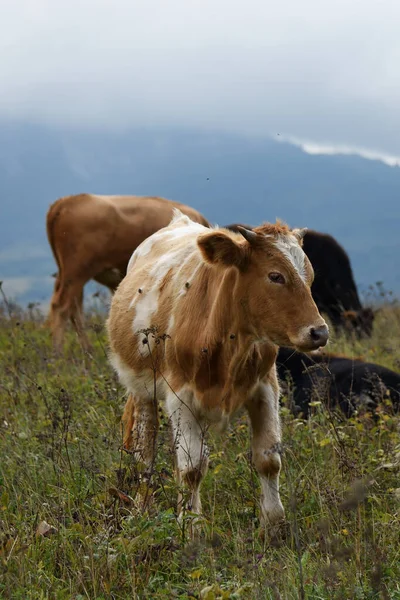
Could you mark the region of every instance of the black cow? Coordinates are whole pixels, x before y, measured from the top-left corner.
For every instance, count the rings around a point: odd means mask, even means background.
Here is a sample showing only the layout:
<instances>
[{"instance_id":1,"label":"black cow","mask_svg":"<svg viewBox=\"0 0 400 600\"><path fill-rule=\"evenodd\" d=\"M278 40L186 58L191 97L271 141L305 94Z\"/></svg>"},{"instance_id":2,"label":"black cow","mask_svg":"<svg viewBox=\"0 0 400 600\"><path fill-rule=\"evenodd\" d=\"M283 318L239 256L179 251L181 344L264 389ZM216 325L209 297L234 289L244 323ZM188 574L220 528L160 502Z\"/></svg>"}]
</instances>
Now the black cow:
<instances>
[{"instance_id":1,"label":"black cow","mask_svg":"<svg viewBox=\"0 0 400 600\"><path fill-rule=\"evenodd\" d=\"M344 327L371 336L375 311L368 307L362 307L355 283L349 257L343 248L331 235L308 230L303 239L303 248L314 269L315 277L312 287L312 293L320 312L326 313L335 328Z\"/></svg>"},{"instance_id":2,"label":"black cow","mask_svg":"<svg viewBox=\"0 0 400 600\"><path fill-rule=\"evenodd\" d=\"M343 329L354 332L358 335L371 335L375 313L371 308L362 307L357 291L349 258L342 246L330 235L308 230L303 239L303 248L314 269L315 277L312 287L312 294L320 312L328 316L333 326L337 330ZM237 224L225 226L230 230L237 231ZM249 229L253 228L247 225L241 225Z\"/></svg>"},{"instance_id":3,"label":"black cow","mask_svg":"<svg viewBox=\"0 0 400 600\"><path fill-rule=\"evenodd\" d=\"M286 348L280 348L277 361L278 374L284 390L287 394L291 409L297 414L301 412L304 416L308 415L310 401L320 401L329 408L339 406L346 416L351 416L357 408L364 406L368 410L374 411L382 400L390 398L395 412L400 410L400 374L377 364L330 354L305 354Z\"/></svg>"}]
</instances>

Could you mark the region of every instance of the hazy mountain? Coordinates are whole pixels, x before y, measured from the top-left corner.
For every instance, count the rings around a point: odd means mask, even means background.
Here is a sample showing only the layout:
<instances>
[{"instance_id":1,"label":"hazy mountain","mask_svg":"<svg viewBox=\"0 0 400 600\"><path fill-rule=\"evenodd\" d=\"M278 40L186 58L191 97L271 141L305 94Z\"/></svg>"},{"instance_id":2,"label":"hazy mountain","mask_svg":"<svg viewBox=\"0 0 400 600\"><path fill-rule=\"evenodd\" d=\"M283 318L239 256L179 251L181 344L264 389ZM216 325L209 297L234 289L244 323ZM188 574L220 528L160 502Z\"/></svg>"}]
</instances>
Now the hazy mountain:
<instances>
[{"instance_id":1,"label":"hazy mountain","mask_svg":"<svg viewBox=\"0 0 400 600\"><path fill-rule=\"evenodd\" d=\"M252 224L281 217L291 225L306 226L331 233L344 245L351 257L357 283L363 288L379 280L396 293L400 293L400 241L398 234L400 219L400 169L355 156L332 156L310 155L295 146L265 138L243 137L219 133L173 130L81 131L50 128L24 123L0 124L0 279L5 279L5 292L21 301L45 301L50 295L53 281L49 276L55 269L45 232L45 217L49 204L61 196L85 191L104 194L154 194L185 202L197 208L211 221L221 224L241 221Z\"/></svg>"}]
</instances>

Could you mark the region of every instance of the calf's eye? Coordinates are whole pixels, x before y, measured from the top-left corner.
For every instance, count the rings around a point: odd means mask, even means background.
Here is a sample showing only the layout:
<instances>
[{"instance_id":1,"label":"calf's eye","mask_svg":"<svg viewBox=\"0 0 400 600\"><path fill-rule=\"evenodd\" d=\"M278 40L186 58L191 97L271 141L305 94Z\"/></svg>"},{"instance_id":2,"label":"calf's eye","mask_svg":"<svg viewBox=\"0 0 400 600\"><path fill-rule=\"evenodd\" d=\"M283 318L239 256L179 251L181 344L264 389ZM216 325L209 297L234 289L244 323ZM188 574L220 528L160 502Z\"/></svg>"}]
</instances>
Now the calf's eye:
<instances>
[{"instance_id":1,"label":"calf's eye","mask_svg":"<svg viewBox=\"0 0 400 600\"><path fill-rule=\"evenodd\" d=\"M283 275L281 273L277 272L270 272L268 276L270 281L274 283L283 284L285 283L285 279Z\"/></svg>"}]
</instances>

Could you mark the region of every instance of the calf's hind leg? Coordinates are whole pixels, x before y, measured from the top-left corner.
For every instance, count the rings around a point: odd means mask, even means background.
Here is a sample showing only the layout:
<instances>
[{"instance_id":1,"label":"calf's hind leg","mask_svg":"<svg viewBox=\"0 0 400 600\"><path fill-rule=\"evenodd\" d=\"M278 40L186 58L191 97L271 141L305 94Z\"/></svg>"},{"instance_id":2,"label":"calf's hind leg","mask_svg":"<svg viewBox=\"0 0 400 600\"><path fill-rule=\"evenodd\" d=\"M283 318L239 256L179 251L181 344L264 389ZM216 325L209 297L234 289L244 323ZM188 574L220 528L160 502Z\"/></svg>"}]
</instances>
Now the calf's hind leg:
<instances>
[{"instance_id":1,"label":"calf's hind leg","mask_svg":"<svg viewBox=\"0 0 400 600\"><path fill-rule=\"evenodd\" d=\"M136 460L144 463L148 472L151 472L155 460L158 429L158 416L154 401L150 396L146 398L141 398L130 393L125 406L122 419L123 431L123 447L135 455Z\"/></svg>"}]
</instances>

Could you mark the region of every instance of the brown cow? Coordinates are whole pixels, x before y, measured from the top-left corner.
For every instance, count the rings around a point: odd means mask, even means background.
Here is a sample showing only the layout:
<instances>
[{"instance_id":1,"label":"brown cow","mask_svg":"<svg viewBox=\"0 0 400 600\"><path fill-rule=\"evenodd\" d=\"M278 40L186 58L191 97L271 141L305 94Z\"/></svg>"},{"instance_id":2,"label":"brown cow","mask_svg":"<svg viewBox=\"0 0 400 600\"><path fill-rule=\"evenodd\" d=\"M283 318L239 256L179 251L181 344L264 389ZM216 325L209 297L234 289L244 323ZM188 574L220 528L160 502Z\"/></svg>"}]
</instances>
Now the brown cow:
<instances>
[{"instance_id":1,"label":"brown cow","mask_svg":"<svg viewBox=\"0 0 400 600\"><path fill-rule=\"evenodd\" d=\"M208 225L206 219L196 210L180 203L156 197L132 196L102 196L86 194L60 198L51 205L47 214L47 234L58 268L49 319L52 330L54 343L57 350L61 347L67 322L70 317L84 348L89 348L89 342L83 327L83 316L82 309L84 285L91 279L106 286L113 292L124 277L129 259L137 246L146 238L169 223L175 206L196 222Z\"/></svg>"},{"instance_id":2,"label":"brown cow","mask_svg":"<svg viewBox=\"0 0 400 600\"><path fill-rule=\"evenodd\" d=\"M241 228L238 234L223 228L208 229L176 211L174 218L168 226L150 237L136 249L129 264L127 274L113 296L107 327L111 349L110 359L129 395L123 418L125 426L124 445L142 458L150 472L155 458L155 443L158 426L156 400L165 400L174 435L178 481L189 487L191 511L201 513L199 487L207 468L207 451L204 438L209 424L224 425L238 409L245 407L249 414L253 433L252 450L253 460L262 482L261 512L263 525L278 523L285 516L279 495L279 484L281 437L279 419L279 389L275 364L279 344L307 351L324 346L328 339L328 329L311 296L310 288L313 278L313 270L300 245L305 230L291 230L284 224L265 224L251 231ZM183 501L180 495L177 511L182 515Z\"/></svg>"}]
</instances>

